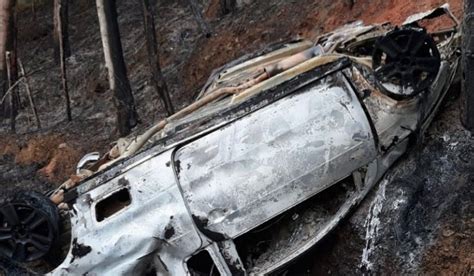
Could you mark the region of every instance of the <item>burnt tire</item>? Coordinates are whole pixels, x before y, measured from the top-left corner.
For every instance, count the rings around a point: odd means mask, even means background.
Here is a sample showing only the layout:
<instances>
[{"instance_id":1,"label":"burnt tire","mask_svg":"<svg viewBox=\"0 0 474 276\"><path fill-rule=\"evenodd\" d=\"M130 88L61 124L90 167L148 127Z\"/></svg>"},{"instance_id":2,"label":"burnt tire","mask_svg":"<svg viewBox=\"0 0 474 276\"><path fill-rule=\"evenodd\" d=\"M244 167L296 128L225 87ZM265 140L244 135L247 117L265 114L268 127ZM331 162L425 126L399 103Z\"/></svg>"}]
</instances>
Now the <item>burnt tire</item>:
<instances>
[{"instance_id":1,"label":"burnt tire","mask_svg":"<svg viewBox=\"0 0 474 276\"><path fill-rule=\"evenodd\" d=\"M7 260L14 262L22 263L34 261L42 258L50 252L56 241L59 231L59 213L57 207L46 197L39 193L33 192L21 192L1 201L0 204L0 256Z\"/></svg>"},{"instance_id":2,"label":"burnt tire","mask_svg":"<svg viewBox=\"0 0 474 276\"><path fill-rule=\"evenodd\" d=\"M374 51L372 57L374 71L378 86L380 87L382 92L397 100L401 100L411 98L415 96L429 88L436 78L441 64L440 54L436 45L432 37L422 28L408 28L396 29L377 39L374 45Z\"/></svg>"}]
</instances>

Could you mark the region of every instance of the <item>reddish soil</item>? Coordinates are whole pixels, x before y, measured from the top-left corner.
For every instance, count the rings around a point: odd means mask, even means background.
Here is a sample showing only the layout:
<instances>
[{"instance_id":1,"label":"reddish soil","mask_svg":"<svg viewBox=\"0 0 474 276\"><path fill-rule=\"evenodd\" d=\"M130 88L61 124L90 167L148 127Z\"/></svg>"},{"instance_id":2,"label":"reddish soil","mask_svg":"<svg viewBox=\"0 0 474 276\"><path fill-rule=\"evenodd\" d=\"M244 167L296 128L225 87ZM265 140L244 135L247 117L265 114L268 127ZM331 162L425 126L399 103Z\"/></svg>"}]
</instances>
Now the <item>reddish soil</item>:
<instances>
[{"instance_id":1,"label":"reddish soil","mask_svg":"<svg viewBox=\"0 0 474 276\"><path fill-rule=\"evenodd\" d=\"M472 275L474 272L474 251L472 250L474 246L472 229L474 229L474 222L472 218L446 225L445 225L435 239L436 243L426 252L424 259L423 270L426 274L433 275ZM465 229L453 229L458 225L462 225Z\"/></svg>"},{"instance_id":2,"label":"reddish soil","mask_svg":"<svg viewBox=\"0 0 474 276\"><path fill-rule=\"evenodd\" d=\"M0 136L0 146L3 150L0 152L0 156L7 155L13 157L15 163L20 166L38 165L37 176L43 178L48 181L54 183L61 183L70 176L74 174L75 165L86 152L80 147L71 145L76 143L67 140L65 136L57 134L46 134L44 135L36 135L28 137L26 140L21 142L9 136Z\"/></svg>"}]
</instances>

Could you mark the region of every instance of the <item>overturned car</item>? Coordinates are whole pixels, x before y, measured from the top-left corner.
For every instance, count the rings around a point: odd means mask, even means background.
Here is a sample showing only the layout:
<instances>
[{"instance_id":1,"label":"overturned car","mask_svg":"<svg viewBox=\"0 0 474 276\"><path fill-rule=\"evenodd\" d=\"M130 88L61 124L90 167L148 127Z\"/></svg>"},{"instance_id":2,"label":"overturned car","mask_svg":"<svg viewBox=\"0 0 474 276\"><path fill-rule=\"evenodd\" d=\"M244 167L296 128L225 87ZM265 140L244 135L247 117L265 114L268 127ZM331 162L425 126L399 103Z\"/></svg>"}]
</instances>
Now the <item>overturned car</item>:
<instances>
[{"instance_id":1,"label":"overturned car","mask_svg":"<svg viewBox=\"0 0 474 276\"><path fill-rule=\"evenodd\" d=\"M110 152L98 160L92 155L82 161L77 179L68 181L50 195L51 200L35 194L22 195L8 200L0 206L0 254L19 266L39 260L48 260L50 275L130 275L150 273L164 275L225 275L268 274L279 270L312 247L339 223L365 196L410 145L420 139L440 105L456 75L459 59L459 24L445 5L432 11L412 16L400 28L388 24L365 26L357 22L320 37L315 42L297 41L278 46L228 64L214 72L195 102L184 110L160 122L141 136L120 140ZM420 21L443 15L453 20L452 28L427 33ZM96 163L85 168L90 158ZM51 255L60 255L52 262Z\"/></svg>"}]
</instances>

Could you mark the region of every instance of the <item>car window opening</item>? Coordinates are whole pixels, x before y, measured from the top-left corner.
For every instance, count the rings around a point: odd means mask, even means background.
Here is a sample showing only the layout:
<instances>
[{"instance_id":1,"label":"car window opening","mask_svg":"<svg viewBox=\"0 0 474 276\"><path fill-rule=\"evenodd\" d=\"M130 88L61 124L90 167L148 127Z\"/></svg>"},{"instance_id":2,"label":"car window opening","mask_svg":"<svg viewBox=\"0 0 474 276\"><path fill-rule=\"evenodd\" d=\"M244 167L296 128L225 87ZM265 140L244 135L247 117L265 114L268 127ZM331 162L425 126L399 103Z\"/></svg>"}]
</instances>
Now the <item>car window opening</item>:
<instances>
[{"instance_id":1,"label":"car window opening","mask_svg":"<svg viewBox=\"0 0 474 276\"><path fill-rule=\"evenodd\" d=\"M119 211L123 209L131 203L131 197L128 189L122 189L116 192L115 192L104 199L98 203L95 208L97 221L100 222L111 216Z\"/></svg>"}]
</instances>

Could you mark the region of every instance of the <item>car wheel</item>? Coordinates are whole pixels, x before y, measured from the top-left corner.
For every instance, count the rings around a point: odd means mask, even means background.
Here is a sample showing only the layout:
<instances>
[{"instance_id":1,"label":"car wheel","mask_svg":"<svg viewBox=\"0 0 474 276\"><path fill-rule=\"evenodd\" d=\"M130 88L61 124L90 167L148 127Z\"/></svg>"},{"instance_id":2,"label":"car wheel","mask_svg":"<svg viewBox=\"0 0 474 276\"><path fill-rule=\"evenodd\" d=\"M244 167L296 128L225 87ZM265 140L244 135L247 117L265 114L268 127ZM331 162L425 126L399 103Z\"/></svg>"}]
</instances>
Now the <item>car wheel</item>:
<instances>
[{"instance_id":1,"label":"car wheel","mask_svg":"<svg viewBox=\"0 0 474 276\"><path fill-rule=\"evenodd\" d=\"M419 28L404 28L394 30L379 38L375 43L372 59L376 80L382 92L395 99L399 100L413 97L430 87L438 73L441 62L440 54L434 41L430 35L423 29Z\"/></svg>"},{"instance_id":2,"label":"car wheel","mask_svg":"<svg viewBox=\"0 0 474 276\"><path fill-rule=\"evenodd\" d=\"M40 259L50 251L56 240L59 230L59 215L57 207L46 197L36 192L23 192L13 196L0 202L0 254L7 259L16 262L28 262Z\"/></svg>"}]
</instances>

